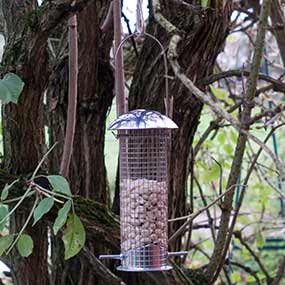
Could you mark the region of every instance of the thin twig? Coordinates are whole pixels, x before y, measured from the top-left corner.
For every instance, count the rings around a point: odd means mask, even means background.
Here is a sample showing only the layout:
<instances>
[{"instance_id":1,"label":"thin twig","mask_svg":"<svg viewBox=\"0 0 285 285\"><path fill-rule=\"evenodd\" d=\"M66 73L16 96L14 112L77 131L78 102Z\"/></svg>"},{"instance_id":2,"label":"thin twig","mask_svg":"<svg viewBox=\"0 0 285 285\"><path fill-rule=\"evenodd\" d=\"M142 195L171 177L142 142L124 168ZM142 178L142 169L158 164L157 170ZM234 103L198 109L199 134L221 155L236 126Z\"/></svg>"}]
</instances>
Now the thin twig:
<instances>
[{"instance_id":1,"label":"thin twig","mask_svg":"<svg viewBox=\"0 0 285 285\"><path fill-rule=\"evenodd\" d=\"M244 76L249 77L250 75L250 70L236 69L234 70L230 70L218 73L204 78L197 83L197 85L208 85L220 80L223 79L230 77L240 77ZM258 76L259 80L263 80L272 84L272 87L274 91L281 92L285 92L285 84L281 81L277 79L275 79L263 73L258 73Z\"/></svg>"},{"instance_id":2,"label":"thin twig","mask_svg":"<svg viewBox=\"0 0 285 285\"><path fill-rule=\"evenodd\" d=\"M233 185L223 193L216 198L218 199L216 199L205 207L202 208L198 210L192 214L185 216L172 219L169 219L168 222L174 222L187 219L187 221L169 238L169 242L172 242L181 234L191 221L192 221L202 213L214 205L225 196L225 195L234 190L237 185Z\"/></svg>"},{"instance_id":3,"label":"thin twig","mask_svg":"<svg viewBox=\"0 0 285 285\"><path fill-rule=\"evenodd\" d=\"M2 219L1 218L0 224L1 224L9 218L16 210L25 199L27 197L28 197L30 192L32 188L30 185L24 194L20 199L18 203L16 204L12 210L10 210L8 214Z\"/></svg>"},{"instance_id":4,"label":"thin twig","mask_svg":"<svg viewBox=\"0 0 285 285\"><path fill-rule=\"evenodd\" d=\"M211 231L213 241L217 240L216 239L215 228L213 221L215 220L212 217L209 209L206 210L208 221ZM202 188L197 178L194 175L194 179L198 188L202 201L205 207L207 206L207 202L205 197L204 196Z\"/></svg>"},{"instance_id":5,"label":"thin twig","mask_svg":"<svg viewBox=\"0 0 285 285\"><path fill-rule=\"evenodd\" d=\"M7 200L2 201L3 204L7 204L16 202L22 199L22 196L19 197ZM27 198L33 195L34 193L35 195L35 191L33 191L29 192L29 194L25 197Z\"/></svg>"},{"instance_id":6,"label":"thin twig","mask_svg":"<svg viewBox=\"0 0 285 285\"><path fill-rule=\"evenodd\" d=\"M257 255L247 243L243 238L241 232L234 232L235 239L236 237L243 246L244 246L254 259L255 261L259 266L261 270L264 274L266 277L268 285L269 284L271 283L272 279L265 267L263 263L262 263L260 259Z\"/></svg>"},{"instance_id":7,"label":"thin twig","mask_svg":"<svg viewBox=\"0 0 285 285\"><path fill-rule=\"evenodd\" d=\"M267 109L251 118L251 120L250 124L256 123L256 122L265 117L269 117L273 118L274 117L278 114L279 114L285 110L285 104L280 104L282 105L279 105L273 109ZM275 120L273 121L276 121L276 117Z\"/></svg>"},{"instance_id":8,"label":"thin twig","mask_svg":"<svg viewBox=\"0 0 285 285\"><path fill-rule=\"evenodd\" d=\"M129 21L130 23L130 21L124 13L122 13L122 15L127 26L128 31L129 35L133 34L132 30L131 29ZM137 59L139 56L139 55L135 39L133 38L135 37L131 37L130 40L131 40L132 46L136 55Z\"/></svg>"},{"instance_id":9,"label":"thin twig","mask_svg":"<svg viewBox=\"0 0 285 285\"><path fill-rule=\"evenodd\" d=\"M31 185L37 188L41 191L45 192L50 195L55 196L66 199L67 200L72 200L72 198L71 197L55 191L51 191L43 187L38 184L34 183L31 183Z\"/></svg>"},{"instance_id":10,"label":"thin twig","mask_svg":"<svg viewBox=\"0 0 285 285\"><path fill-rule=\"evenodd\" d=\"M274 162L280 174L281 180L285 180L285 168L280 160L267 145L263 144L262 141L252 134L246 129L244 123L243 125L224 109L220 107L218 103L213 100L212 98L195 86L193 82L183 73L177 59L178 57L176 49L178 44L182 38L178 35L174 35L171 39L169 46L168 56L173 70L175 74L188 89L200 100L205 104L209 106L214 113L230 122L233 127L238 131L243 134L248 138L252 140L257 144L264 149L264 150L270 157ZM250 114L247 114L246 119L246 126L250 121ZM250 100L252 100L254 96L250 95ZM252 107L250 103L250 111Z\"/></svg>"},{"instance_id":11,"label":"thin twig","mask_svg":"<svg viewBox=\"0 0 285 285\"><path fill-rule=\"evenodd\" d=\"M194 151L194 157L197 155L203 144L205 142L212 131L217 130L222 127L220 124L221 123L223 119L222 117L218 117L218 118L210 122L210 123L208 127L202 135L201 137L195 146ZM231 113L238 109L240 107L241 103L239 103L230 107L227 111L229 113Z\"/></svg>"},{"instance_id":12,"label":"thin twig","mask_svg":"<svg viewBox=\"0 0 285 285\"><path fill-rule=\"evenodd\" d=\"M30 180L27 182L32 181L35 179L37 173L46 159L47 159L48 156L58 143L59 142L55 142L53 146L46 152L48 153L45 153L41 160L34 171L32 175Z\"/></svg>"},{"instance_id":13,"label":"thin twig","mask_svg":"<svg viewBox=\"0 0 285 285\"><path fill-rule=\"evenodd\" d=\"M24 231L25 230L33 215L35 209L38 203L38 199L39 199L38 195L36 195L36 199L35 200L32 208L24 224L21 229L16 238L13 242L9 248L6 253L8 255L13 248L16 244Z\"/></svg>"},{"instance_id":14,"label":"thin twig","mask_svg":"<svg viewBox=\"0 0 285 285\"><path fill-rule=\"evenodd\" d=\"M256 272L255 272L249 267L243 264L233 261L227 260L226 263L226 265L230 264L234 266L238 267L242 269L247 273L251 275L255 278L257 285L262 285L260 280Z\"/></svg>"},{"instance_id":15,"label":"thin twig","mask_svg":"<svg viewBox=\"0 0 285 285\"><path fill-rule=\"evenodd\" d=\"M224 262L228 249L230 245L235 226L244 198L246 189L242 187L240 196L236 207L234 216L233 216L231 224L229 229L228 230L228 235L227 235L223 251L220 262L217 267L217 270L214 276L213 280L217 280L220 271L222 270ZM260 147L253 160L252 161L249 169L244 180L244 184L247 184L255 168L257 161L261 154L263 149ZM282 124L272 129L264 141L264 143L268 143L267 142L271 137L274 132L279 128L283 126L285 124Z\"/></svg>"}]
</instances>

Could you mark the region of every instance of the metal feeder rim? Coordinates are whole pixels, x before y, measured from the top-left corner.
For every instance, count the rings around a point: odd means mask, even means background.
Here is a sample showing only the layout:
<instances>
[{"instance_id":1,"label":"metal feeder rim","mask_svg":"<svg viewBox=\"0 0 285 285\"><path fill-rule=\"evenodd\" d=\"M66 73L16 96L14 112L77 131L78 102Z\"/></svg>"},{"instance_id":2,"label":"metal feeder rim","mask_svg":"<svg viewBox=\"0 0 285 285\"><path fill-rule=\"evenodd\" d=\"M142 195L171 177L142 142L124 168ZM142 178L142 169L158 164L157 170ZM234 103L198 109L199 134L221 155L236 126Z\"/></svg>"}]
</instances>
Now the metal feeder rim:
<instances>
[{"instance_id":1,"label":"metal feeder rim","mask_svg":"<svg viewBox=\"0 0 285 285\"><path fill-rule=\"evenodd\" d=\"M167 266L163 266L155 268L147 268L133 267L129 267L119 266L116 268L118 271L135 272L143 272L160 271L165 271L173 269L173 267L169 265L165 265Z\"/></svg>"},{"instance_id":2,"label":"metal feeder rim","mask_svg":"<svg viewBox=\"0 0 285 285\"><path fill-rule=\"evenodd\" d=\"M150 129L177 129L178 127L175 122L168 117L156 111L150 110L140 109L136 109L122 115L109 124L108 129L113 130L127 130Z\"/></svg>"},{"instance_id":3,"label":"metal feeder rim","mask_svg":"<svg viewBox=\"0 0 285 285\"><path fill-rule=\"evenodd\" d=\"M121 253L122 254L110 255L100 255L99 257L100 261L102 259L114 259L121 260L125 258L126 256L127 258L127 254ZM177 252L169 252L167 253L167 257L176 256L186 255L189 253L186 251L181 251Z\"/></svg>"}]
</instances>

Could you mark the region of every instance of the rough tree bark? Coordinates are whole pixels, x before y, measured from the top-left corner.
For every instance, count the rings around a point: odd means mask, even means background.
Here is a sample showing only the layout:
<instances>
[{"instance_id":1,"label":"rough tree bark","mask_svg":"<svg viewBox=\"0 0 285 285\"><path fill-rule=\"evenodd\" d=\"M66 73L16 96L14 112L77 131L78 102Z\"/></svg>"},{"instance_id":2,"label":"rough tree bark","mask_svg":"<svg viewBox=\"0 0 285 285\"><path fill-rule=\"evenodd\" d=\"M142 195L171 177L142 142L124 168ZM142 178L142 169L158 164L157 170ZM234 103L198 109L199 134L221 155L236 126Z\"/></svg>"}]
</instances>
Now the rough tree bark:
<instances>
[{"instance_id":1,"label":"rough tree bark","mask_svg":"<svg viewBox=\"0 0 285 285\"><path fill-rule=\"evenodd\" d=\"M107 1L104 5L96 3L89 5L88 9L81 11L78 15L79 53L79 67L77 119L74 148L69 178L71 182L74 193L85 197L94 199L103 203L109 204L108 189L104 159L104 140L106 115L111 105L113 97L113 73L109 61L109 55L112 42L112 36L110 32L106 35L100 32L100 24L107 11L109 5ZM52 74L51 81L48 91L50 104L50 117L51 143L58 141L59 145L54 153L52 161L52 169L56 172L59 168L65 130L66 112L68 103L67 99L68 66L67 57L63 55L63 58L59 58Z\"/></svg>"},{"instance_id":2,"label":"rough tree bark","mask_svg":"<svg viewBox=\"0 0 285 285\"><path fill-rule=\"evenodd\" d=\"M43 6L37 7L37 1L10 1L2 0L1 6L5 21L5 28L6 45L3 63L5 72L12 71L16 72L25 81L25 87L17 106L11 104L5 107L3 113L4 122L5 156L5 165L12 173L23 174L32 172L43 155L45 146L44 127L43 97L49 78L49 66L47 48L47 40L49 35L54 33L54 29L72 12L78 11L87 6L88 2L96 3L100 16L88 15L88 9L85 15L90 21L82 28L89 38L88 24L91 29L94 22L97 33L93 43L99 36L99 20L105 12L107 5L99 1L80 0L75 3L71 0L57 1L45 1ZM86 148L93 141L90 132L94 131L92 127L88 129L85 124L94 118L100 126L96 132L95 142L99 147L95 149L89 146L90 152L93 150L101 155L97 160L102 165L103 159L102 143L103 139L105 116L112 97L112 75L109 66L108 54L111 40L106 36L101 45L106 45L106 53L102 53L99 61L95 64L89 58L85 56L86 75L89 71L97 74L98 66L107 66L103 73L101 69L95 81L83 82L84 74L80 88L84 89L84 93L79 110L87 119L81 124L80 129L84 134ZM47 253L47 226L39 226L35 228L28 228L28 232L34 240L34 252L29 258L23 259L17 256L13 260L12 265L16 275L15 284L49 284ZM88 175L86 182L93 175L98 178L96 186L100 191L93 192L93 196L106 203L108 199L106 193L107 184L104 166L97 167L83 166L93 173L84 172ZM17 232L25 220L26 213L21 211L16 217L13 227ZM97 60L98 50L89 45L82 53L92 53ZM98 116L92 117L91 113L92 107L99 112ZM75 184L79 187L90 192L90 188ZM97 94L105 94L105 99L98 98ZM94 86L97 82L101 82L96 87L96 92ZM91 155L87 153L84 158ZM90 193L85 195L92 197Z\"/></svg>"},{"instance_id":3,"label":"rough tree bark","mask_svg":"<svg viewBox=\"0 0 285 285\"><path fill-rule=\"evenodd\" d=\"M79 58L78 99L76 130L69 179L73 193L86 198L109 205L109 193L104 158L104 146L106 117L113 100L113 74L109 57L113 36L111 31L105 34L100 31L100 27L108 11L110 0L103 3L99 1L90 5L78 14ZM66 123L67 97L68 92L67 88L68 60L66 56L60 58L54 70L48 90L50 105L50 123L51 145L56 141L60 142L51 159L52 165L51 169L56 173L59 169ZM54 256L55 264L62 264L56 268L55 284L101 284L94 274L85 264L85 260L80 258L64 264L62 260L62 255L58 251L59 257ZM99 241L96 245L88 244L90 250L97 254L105 251ZM72 272L67 279L67 274L62 274L62 270L66 272ZM61 240L56 240L54 246L57 242L62 249ZM66 35L64 34L63 42L66 43ZM67 51L65 44L62 51Z\"/></svg>"},{"instance_id":4,"label":"rough tree bark","mask_svg":"<svg viewBox=\"0 0 285 285\"><path fill-rule=\"evenodd\" d=\"M18 73L25 83L25 86L18 105L10 104L4 107L3 112L4 145L5 163L5 167L12 173L25 175L33 171L42 157L44 146L43 103L42 105L43 94L46 82L47 72L47 56L45 46L45 42L39 40L38 36L33 33L32 28L29 24L29 18L36 7L35 1L2 1L2 7L6 25L6 46L3 60L4 72L11 71ZM41 224L36 228L29 228L27 231L34 240L34 250L32 255L28 258L22 258L16 254L16 250L13 254L13 268L16 278L13 284L40 284L44 285L49 284L47 256L47 228ZM29 212L17 212L11 225L11 229L16 232L20 230L25 221ZM38 268L36 275L33 268Z\"/></svg>"}]
</instances>

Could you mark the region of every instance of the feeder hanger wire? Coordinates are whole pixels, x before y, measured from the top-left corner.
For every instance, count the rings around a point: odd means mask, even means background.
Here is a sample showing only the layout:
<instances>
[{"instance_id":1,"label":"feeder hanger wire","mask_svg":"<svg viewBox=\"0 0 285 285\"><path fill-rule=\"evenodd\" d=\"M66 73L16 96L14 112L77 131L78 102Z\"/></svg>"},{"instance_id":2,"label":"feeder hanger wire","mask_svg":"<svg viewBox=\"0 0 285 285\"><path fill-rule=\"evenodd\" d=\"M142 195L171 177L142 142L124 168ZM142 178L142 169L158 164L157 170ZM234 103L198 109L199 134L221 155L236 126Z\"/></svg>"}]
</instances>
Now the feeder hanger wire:
<instances>
[{"instance_id":1,"label":"feeder hanger wire","mask_svg":"<svg viewBox=\"0 0 285 285\"><path fill-rule=\"evenodd\" d=\"M122 53L122 48L126 41L133 37L141 37L146 36L154 40L159 46L161 50L161 54L163 58L165 75L164 73L165 85L165 97L164 101L165 107L165 115L172 119L173 111L173 97L170 98L169 93L169 83L168 68L168 64L167 55L163 45L156 37L150 34L145 31L145 21L144 21L142 5L143 0L137 0L136 13L136 31L123 39L115 50L115 59L116 67L119 66L118 61L120 64L120 60ZM124 75L121 74L121 76L117 73L124 73L124 69L122 68L116 72L116 80L124 78ZM116 93L117 101L118 103L118 97L121 95L118 93L123 91L116 88ZM126 102L124 94L124 103ZM125 110L127 111L127 106L125 106ZM121 82L120 85L125 86ZM117 85L119 83L116 83L116 87ZM120 113L119 111L119 115L121 115Z\"/></svg>"}]
</instances>

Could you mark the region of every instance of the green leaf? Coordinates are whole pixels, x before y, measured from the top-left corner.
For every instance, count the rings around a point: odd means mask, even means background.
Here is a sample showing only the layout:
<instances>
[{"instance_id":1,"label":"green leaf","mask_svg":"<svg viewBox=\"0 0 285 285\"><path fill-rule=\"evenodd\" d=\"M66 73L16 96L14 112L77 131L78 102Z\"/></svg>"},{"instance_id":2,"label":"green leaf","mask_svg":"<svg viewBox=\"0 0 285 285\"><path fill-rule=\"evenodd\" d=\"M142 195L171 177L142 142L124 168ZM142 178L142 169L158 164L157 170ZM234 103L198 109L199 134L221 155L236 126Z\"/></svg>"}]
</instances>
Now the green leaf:
<instances>
[{"instance_id":1,"label":"green leaf","mask_svg":"<svg viewBox=\"0 0 285 285\"><path fill-rule=\"evenodd\" d=\"M225 151L227 155L232 156L234 151L232 146L229 144L227 144L223 146Z\"/></svg>"},{"instance_id":2,"label":"green leaf","mask_svg":"<svg viewBox=\"0 0 285 285\"><path fill-rule=\"evenodd\" d=\"M227 91L221 88L217 88L212 85L210 85L211 92L213 93L215 97L221 100L225 100L227 98L228 94L229 93L225 92Z\"/></svg>"},{"instance_id":3,"label":"green leaf","mask_svg":"<svg viewBox=\"0 0 285 285\"><path fill-rule=\"evenodd\" d=\"M53 227L54 234L56 235L57 233L62 227L66 222L68 215L69 212L71 207L71 201L67 201L64 205L58 212L58 214L54 224Z\"/></svg>"},{"instance_id":4,"label":"green leaf","mask_svg":"<svg viewBox=\"0 0 285 285\"><path fill-rule=\"evenodd\" d=\"M218 165L214 164L213 164L210 170L210 171L205 172L205 176L203 178L204 182L207 183L214 181L218 179L220 175L220 169Z\"/></svg>"},{"instance_id":5,"label":"green leaf","mask_svg":"<svg viewBox=\"0 0 285 285\"><path fill-rule=\"evenodd\" d=\"M41 219L44 214L48 213L54 204L54 202L53 198L48 197L50 198L45 198L42 200L40 202L35 209L33 214L34 220L33 226L34 225Z\"/></svg>"},{"instance_id":6,"label":"green leaf","mask_svg":"<svg viewBox=\"0 0 285 285\"><path fill-rule=\"evenodd\" d=\"M9 192L9 191L13 186L15 184L20 180L18 179L14 181L10 184L6 184L3 190L2 191L1 196L1 200L3 201L7 199Z\"/></svg>"},{"instance_id":7,"label":"green leaf","mask_svg":"<svg viewBox=\"0 0 285 285\"><path fill-rule=\"evenodd\" d=\"M256 281L255 277L251 275L247 275L246 280L247 283L250 284L251 284Z\"/></svg>"},{"instance_id":8,"label":"green leaf","mask_svg":"<svg viewBox=\"0 0 285 285\"><path fill-rule=\"evenodd\" d=\"M72 196L69 185L68 181L63 177L58 175L49 175L51 176L47 176L47 178L53 189L56 192L62 193L68 196Z\"/></svg>"},{"instance_id":9,"label":"green leaf","mask_svg":"<svg viewBox=\"0 0 285 285\"><path fill-rule=\"evenodd\" d=\"M223 145L224 144L226 139L226 135L225 132L220 132L218 136L218 140L221 145Z\"/></svg>"},{"instance_id":10,"label":"green leaf","mask_svg":"<svg viewBox=\"0 0 285 285\"><path fill-rule=\"evenodd\" d=\"M202 8L207 8L209 4L209 1L207 0L201 0L201 4Z\"/></svg>"},{"instance_id":11,"label":"green leaf","mask_svg":"<svg viewBox=\"0 0 285 285\"><path fill-rule=\"evenodd\" d=\"M231 130L230 135L231 135L231 139L234 144L236 144L238 137L237 132L233 130Z\"/></svg>"},{"instance_id":12,"label":"green leaf","mask_svg":"<svg viewBox=\"0 0 285 285\"><path fill-rule=\"evenodd\" d=\"M4 205L0 205L0 221L1 221L8 215L9 211L8 212L8 207ZM8 220L4 221L0 224L0 230L1 232L4 228L7 222L7 221Z\"/></svg>"},{"instance_id":13,"label":"green leaf","mask_svg":"<svg viewBox=\"0 0 285 285\"><path fill-rule=\"evenodd\" d=\"M262 248L263 247L265 243L264 238L261 232L258 232L256 235L256 244L258 248Z\"/></svg>"},{"instance_id":14,"label":"green leaf","mask_svg":"<svg viewBox=\"0 0 285 285\"><path fill-rule=\"evenodd\" d=\"M1 81L0 79L0 99L4 105L12 102L16 104L23 89L24 85L24 84L20 77L15 74L11 73L7 73Z\"/></svg>"},{"instance_id":15,"label":"green leaf","mask_svg":"<svg viewBox=\"0 0 285 285\"><path fill-rule=\"evenodd\" d=\"M270 202L269 196L270 196L271 191L269 187L267 187L263 184L259 183L259 188L255 188L258 189L259 189L259 193L260 193L259 197L260 199L261 205L267 207L267 206Z\"/></svg>"},{"instance_id":16,"label":"green leaf","mask_svg":"<svg viewBox=\"0 0 285 285\"><path fill-rule=\"evenodd\" d=\"M65 250L65 260L66 260L74 256L81 250L85 243L86 237L86 235L84 227L77 215L73 213L73 214L69 216L69 218L67 222L67 226L64 232L63 239Z\"/></svg>"},{"instance_id":17,"label":"green leaf","mask_svg":"<svg viewBox=\"0 0 285 285\"><path fill-rule=\"evenodd\" d=\"M4 236L0 238L0 256L2 256L8 248L9 248L13 241L13 235L6 235L8 236Z\"/></svg>"},{"instance_id":18,"label":"green leaf","mask_svg":"<svg viewBox=\"0 0 285 285\"><path fill-rule=\"evenodd\" d=\"M247 225L251 223L251 219L246 215L242 216L239 216L238 220L240 224L241 223L243 225Z\"/></svg>"},{"instance_id":19,"label":"green leaf","mask_svg":"<svg viewBox=\"0 0 285 285\"><path fill-rule=\"evenodd\" d=\"M231 274L232 280L235 284L236 283L240 281L241 281L241 277L239 272L234 272Z\"/></svg>"},{"instance_id":20,"label":"green leaf","mask_svg":"<svg viewBox=\"0 0 285 285\"><path fill-rule=\"evenodd\" d=\"M33 249L33 242L32 238L28 235L26 234L22 234L17 243L17 248L19 252L22 257L27 257L32 253ZM39 238L41 238L40 236Z\"/></svg>"}]
</instances>

